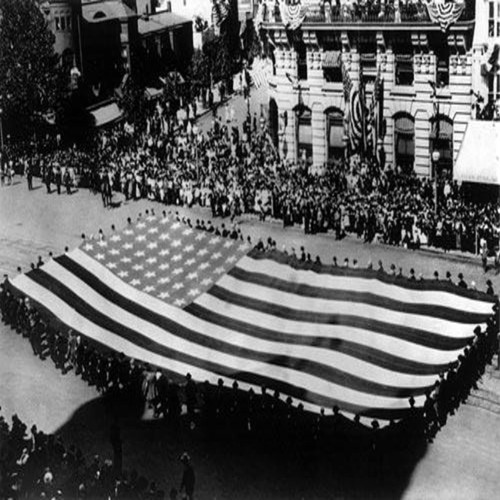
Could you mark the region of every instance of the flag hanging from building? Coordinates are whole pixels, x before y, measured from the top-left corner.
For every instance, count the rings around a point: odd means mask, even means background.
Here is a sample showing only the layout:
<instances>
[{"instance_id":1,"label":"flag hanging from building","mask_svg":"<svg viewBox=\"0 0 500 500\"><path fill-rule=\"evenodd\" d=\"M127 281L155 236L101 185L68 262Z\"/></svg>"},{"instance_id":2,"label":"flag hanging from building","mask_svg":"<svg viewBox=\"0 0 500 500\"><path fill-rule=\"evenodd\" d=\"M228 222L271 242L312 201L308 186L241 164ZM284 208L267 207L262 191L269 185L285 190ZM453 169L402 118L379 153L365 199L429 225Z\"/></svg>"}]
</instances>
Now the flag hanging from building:
<instances>
[{"instance_id":1,"label":"flag hanging from building","mask_svg":"<svg viewBox=\"0 0 500 500\"><path fill-rule=\"evenodd\" d=\"M434 23L438 24L443 32L446 32L450 26L458 21L465 7L465 1L450 0L446 2L442 0L426 0L426 6L430 18Z\"/></svg>"},{"instance_id":2,"label":"flag hanging from building","mask_svg":"<svg viewBox=\"0 0 500 500\"><path fill-rule=\"evenodd\" d=\"M292 30L296 30L300 28L307 14L307 6L303 5L302 4L301 0L279 0L279 8L282 22L286 29Z\"/></svg>"},{"instance_id":3,"label":"flag hanging from building","mask_svg":"<svg viewBox=\"0 0 500 500\"><path fill-rule=\"evenodd\" d=\"M362 102L360 98L359 84L354 84L345 65L344 65L342 61L341 65L343 84L345 103L346 101L347 123L347 134L353 151L359 151L361 147L362 149L364 136L363 129L365 125L364 120L364 115L362 107Z\"/></svg>"},{"instance_id":4,"label":"flag hanging from building","mask_svg":"<svg viewBox=\"0 0 500 500\"><path fill-rule=\"evenodd\" d=\"M316 267L290 260L285 254L259 252L241 241L224 238L188 227L174 219L149 217L104 240L89 240L81 246L12 281L12 289L28 297L41 312L60 325L116 351L183 376L189 372L195 380L216 383L220 377L228 386L236 380L241 389L267 387L315 412L337 405L345 415L377 418L382 422L405 417L409 409L408 398L414 397L418 407L424 404L426 391L461 353L473 336L474 327L485 323L492 313L493 299L487 295L435 281L413 281L393 278L370 270Z\"/></svg>"},{"instance_id":5,"label":"flag hanging from building","mask_svg":"<svg viewBox=\"0 0 500 500\"><path fill-rule=\"evenodd\" d=\"M212 0L212 18L214 26L220 27L223 23L228 17L230 9L230 4L229 0Z\"/></svg>"},{"instance_id":6,"label":"flag hanging from building","mask_svg":"<svg viewBox=\"0 0 500 500\"><path fill-rule=\"evenodd\" d=\"M384 89L384 82L379 67L374 83L374 87L367 120L367 140L370 153L376 158L378 151L378 143L379 139L383 139L384 134L383 125Z\"/></svg>"}]
</instances>

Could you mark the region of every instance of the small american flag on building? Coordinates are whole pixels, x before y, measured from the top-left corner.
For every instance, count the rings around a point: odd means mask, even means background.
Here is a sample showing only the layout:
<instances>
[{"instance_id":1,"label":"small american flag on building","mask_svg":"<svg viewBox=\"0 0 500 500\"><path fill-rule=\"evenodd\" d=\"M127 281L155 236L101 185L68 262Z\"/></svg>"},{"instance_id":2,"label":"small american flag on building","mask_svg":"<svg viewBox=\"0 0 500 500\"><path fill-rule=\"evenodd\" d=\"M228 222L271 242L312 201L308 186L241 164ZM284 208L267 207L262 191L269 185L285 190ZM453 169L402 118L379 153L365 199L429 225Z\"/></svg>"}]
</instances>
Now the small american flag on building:
<instances>
[{"instance_id":1,"label":"small american flag on building","mask_svg":"<svg viewBox=\"0 0 500 500\"><path fill-rule=\"evenodd\" d=\"M180 375L190 372L195 380L216 383L219 377L229 384L237 380L241 389L267 387L315 412L336 406L346 415L376 418L382 422L405 417L409 409L408 398L414 396L417 406L424 405L425 393L459 355L473 336L474 327L485 323L492 313L493 299L486 295L434 281L410 281L367 270L311 266L290 260L285 254L260 252L241 241L224 238L191 228L168 216L147 218L101 241L89 240L76 249L14 279L11 284L14 289L30 298L41 311L82 335L128 356L163 368Z\"/></svg>"}]
</instances>

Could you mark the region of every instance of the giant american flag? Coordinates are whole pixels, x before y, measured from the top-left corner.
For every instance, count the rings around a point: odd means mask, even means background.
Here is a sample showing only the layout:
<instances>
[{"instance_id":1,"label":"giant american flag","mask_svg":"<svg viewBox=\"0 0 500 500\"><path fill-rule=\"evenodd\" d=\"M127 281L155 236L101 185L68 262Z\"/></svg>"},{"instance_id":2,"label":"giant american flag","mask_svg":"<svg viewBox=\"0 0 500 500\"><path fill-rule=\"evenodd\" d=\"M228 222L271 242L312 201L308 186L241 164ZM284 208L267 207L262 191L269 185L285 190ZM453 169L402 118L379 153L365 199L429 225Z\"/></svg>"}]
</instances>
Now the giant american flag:
<instances>
[{"instance_id":1,"label":"giant american flag","mask_svg":"<svg viewBox=\"0 0 500 500\"><path fill-rule=\"evenodd\" d=\"M492 313L493 299L481 293L465 290L437 281L411 281L368 270L316 266L299 262L279 252L260 252L241 241L225 238L186 226L170 215L162 217L150 216L101 240L89 239L79 247L48 262L40 268L14 277L11 286L20 293L29 297L41 311L82 335L116 351L181 375L190 372L195 380L215 382L220 378L229 384L236 380L242 389L269 387L314 412L337 405L345 415L380 419L381 423L404 417L409 408L408 397L413 396L418 406L423 406L426 391L457 358L473 335L474 326L484 324Z\"/></svg>"}]
</instances>

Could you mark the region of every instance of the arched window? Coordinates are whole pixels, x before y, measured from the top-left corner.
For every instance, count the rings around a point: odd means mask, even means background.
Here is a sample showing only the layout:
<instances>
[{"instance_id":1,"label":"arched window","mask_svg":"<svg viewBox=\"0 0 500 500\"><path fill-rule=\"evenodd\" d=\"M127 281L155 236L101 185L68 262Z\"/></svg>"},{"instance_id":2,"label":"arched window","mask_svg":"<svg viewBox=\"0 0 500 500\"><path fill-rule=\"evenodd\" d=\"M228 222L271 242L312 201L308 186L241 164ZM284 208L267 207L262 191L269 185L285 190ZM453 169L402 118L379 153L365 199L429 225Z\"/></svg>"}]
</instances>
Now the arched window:
<instances>
[{"instance_id":1,"label":"arched window","mask_svg":"<svg viewBox=\"0 0 500 500\"><path fill-rule=\"evenodd\" d=\"M403 171L408 173L413 170L415 155L415 129L413 117L407 113L399 113L394 116L394 143L395 165L400 167Z\"/></svg>"},{"instance_id":2,"label":"arched window","mask_svg":"<svg viewBox=\"0 0 500 500\"><path fill-rule=\"evenodd\" d=\"M298 159L305 159L308 163L312 162L313 151L312 138L312 114L310 109L303 105L299 105L294 108L296 119L297 154Z\"/></svg>"},{"instance_id":3,"label":"arched window","mask_svg":"<svg viewBox=\"0 0 500 500\"><path fill-rule=\"evenodd\" d=\"M327 154L329 162L336 159L343 158L344 154L344 117L343 113L340 109L332 107L325 110L326 124Z\"/></svg>"},{"instance_id":4,"label":"arched window","mask_svg":"<svg viewBox=\"0 0 500 500\"><path fill-rule=\"evenodd\" d=\"M436 165L438 177L447 174L447 176L451 174L453 166L453 123L451 119L442 115L438 115L438 117L433 117L431 120L430 145L430 152L431 156L434 151L438 151L440 158L438 164Z\"/></svg>"}]
</instances>

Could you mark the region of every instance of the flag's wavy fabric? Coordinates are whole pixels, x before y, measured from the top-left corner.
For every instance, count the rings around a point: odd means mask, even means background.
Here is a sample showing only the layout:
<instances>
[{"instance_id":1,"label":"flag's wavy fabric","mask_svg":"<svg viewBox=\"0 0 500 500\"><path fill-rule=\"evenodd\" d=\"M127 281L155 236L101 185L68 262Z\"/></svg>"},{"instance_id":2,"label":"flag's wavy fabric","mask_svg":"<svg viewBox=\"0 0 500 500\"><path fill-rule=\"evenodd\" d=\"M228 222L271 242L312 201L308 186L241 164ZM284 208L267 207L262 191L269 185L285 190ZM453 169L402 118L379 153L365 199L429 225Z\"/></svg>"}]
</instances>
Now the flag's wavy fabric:
<instances>
[{"instance_id":1,"label":"flag's wavy fabric","mask_svg":"<svg viewBox=\"0 0 500 500\"><path fill-rule=\"evenodd\" d=\"M411 281L375 271L310 265L292 260L284 254L260 252L241 242L191 228L171 218L150 217L102 241L89 240L80 247L49 262L40 268L15 278L11 284L14 290L27 296L44 312L80 334L118 352L182 375L190 372L195 380L215 382L220 378L229 384L236 380L242 389L267 387L304 404L305 409L317 412L337 405L347 416L359 415L384 421L403 418L409 410L408 398L413 396L419 406L423 405L426 391L457 358L472 338L475 326L486 324L495 300L484 294L467 290L439 281Z\"/></svg>"}]
</instances>

